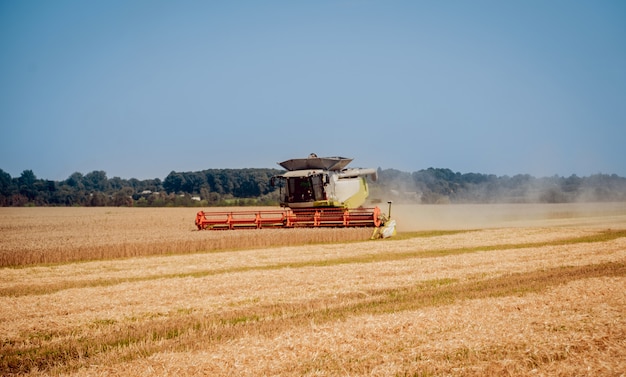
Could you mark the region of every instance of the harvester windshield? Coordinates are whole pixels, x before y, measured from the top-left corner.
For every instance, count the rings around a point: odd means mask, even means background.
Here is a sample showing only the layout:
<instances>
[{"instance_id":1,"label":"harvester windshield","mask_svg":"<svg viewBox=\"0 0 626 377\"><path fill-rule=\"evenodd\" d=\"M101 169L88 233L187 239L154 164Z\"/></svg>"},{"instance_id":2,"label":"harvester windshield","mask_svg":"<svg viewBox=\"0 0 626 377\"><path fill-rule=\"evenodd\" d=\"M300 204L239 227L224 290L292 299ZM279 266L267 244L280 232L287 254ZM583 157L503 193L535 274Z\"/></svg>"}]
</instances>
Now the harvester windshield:
<instances>
[{"instance_id":1,"label":"harvester windshield","mask_svg":"<svg viewBox=\"0 0 626 377\"><path fill-rule=\"evenodd\" d=\"M312 175L314 176L302 177L298 177L286 178L287 184L287 197L285 201L288 203L295 202L311 202L319 200L324 200L325 198L324 190L321 175Z\"/></svg>"}]
</instances>

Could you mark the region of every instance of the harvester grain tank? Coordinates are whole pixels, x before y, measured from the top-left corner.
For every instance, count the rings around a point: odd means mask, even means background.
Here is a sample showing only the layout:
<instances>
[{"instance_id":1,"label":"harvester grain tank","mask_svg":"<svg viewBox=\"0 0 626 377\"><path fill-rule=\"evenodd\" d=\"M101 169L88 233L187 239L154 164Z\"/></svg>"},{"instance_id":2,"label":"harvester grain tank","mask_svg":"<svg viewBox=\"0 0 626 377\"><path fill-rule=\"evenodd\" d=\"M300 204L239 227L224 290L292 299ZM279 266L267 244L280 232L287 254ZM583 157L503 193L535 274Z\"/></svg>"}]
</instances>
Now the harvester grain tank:
<instances>
[{"instance_id":1,"label":"harvester grain tank","mask_svg":"<svg viewBox=\"0 0 626 377\"><path fill-rule=\"evenodd\" d=\"M245 228L292 227L376 227L375 236L389 236L395 232L395 221L391 220L376 207L362 208L369 194L367 176L376 181L377 173L375 169L347 168L352 159L343 157L319 157L312 154L306 158L291 159L279 163L287 172L272 178L272 185L279 186L280 205L284 209L278 210L216 212L198 212L196 222L198 229L234 229Z\"/></svg>"}]
</instances>

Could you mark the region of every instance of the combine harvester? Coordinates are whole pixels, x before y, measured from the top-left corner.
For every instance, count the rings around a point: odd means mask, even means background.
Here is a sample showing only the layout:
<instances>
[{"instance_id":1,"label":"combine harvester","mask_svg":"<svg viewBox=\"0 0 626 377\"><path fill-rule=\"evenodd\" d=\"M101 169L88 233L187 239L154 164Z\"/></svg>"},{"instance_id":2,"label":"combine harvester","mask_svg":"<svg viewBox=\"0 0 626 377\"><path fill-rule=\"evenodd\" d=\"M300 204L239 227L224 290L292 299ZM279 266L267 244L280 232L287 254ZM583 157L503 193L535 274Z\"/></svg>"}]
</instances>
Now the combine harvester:
<instances>
[{"instance_id":1,"label":"combine harvester","mask_svg":"<svg viewBox=\"0 0 626 377\"><path fill-rule=\"evenodd\" d=\"M353 159L341 157L327 157L321 158L312 153L308 158L291 159L278 164L287 170L284 174L272 177L271 184L280 188L280 204L283 209L271 210L212 212L201 211L197 213L195 224L199 230L246 229L312 227L371 227L375 228L372 238L385 238L395 234L395 221L390 219L391 201L388 215L381 213L379 207L367 208L362 207L368 195L367 175L376 180L377 174L375 169L345 168Z\"/></svg>"}]
</instances>

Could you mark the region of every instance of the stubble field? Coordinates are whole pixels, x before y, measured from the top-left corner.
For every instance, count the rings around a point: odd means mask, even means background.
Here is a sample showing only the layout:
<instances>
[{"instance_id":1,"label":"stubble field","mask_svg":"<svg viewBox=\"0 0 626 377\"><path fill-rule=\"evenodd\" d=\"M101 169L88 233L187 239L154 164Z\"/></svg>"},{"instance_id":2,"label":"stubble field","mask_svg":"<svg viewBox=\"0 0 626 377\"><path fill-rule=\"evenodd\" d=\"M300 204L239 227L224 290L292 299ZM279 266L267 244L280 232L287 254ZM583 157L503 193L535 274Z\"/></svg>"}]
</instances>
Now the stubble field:
<instances>
[{"instance_id":1,"label":"stubble field","mask_svg":"<svg viewBox=\"0 0 626 377\"><path fill-rule=\"evenodd\" d=\"M0 208L0 375L124 376L128 375L295 376L419 376L442 375L465 376L500 375L623 376L626 366L626 202L577 205L394 206L392 216L398 220L400 235L388 240L366 241L372 231L365 229L287 229L209 232L194 230L195 209L61 208Z\"/></svg>"}]
</instances>

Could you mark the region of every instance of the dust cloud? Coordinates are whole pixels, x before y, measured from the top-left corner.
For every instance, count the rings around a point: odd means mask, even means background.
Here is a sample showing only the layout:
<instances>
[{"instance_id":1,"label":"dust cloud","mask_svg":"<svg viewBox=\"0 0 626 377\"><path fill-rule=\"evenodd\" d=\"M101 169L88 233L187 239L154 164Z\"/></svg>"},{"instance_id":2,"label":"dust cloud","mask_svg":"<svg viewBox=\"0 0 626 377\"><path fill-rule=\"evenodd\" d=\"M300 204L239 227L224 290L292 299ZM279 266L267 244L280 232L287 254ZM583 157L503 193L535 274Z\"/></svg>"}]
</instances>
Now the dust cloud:
<instances>
[{"instance_id":1,"label":"dust cloud","mask_svg":"<svg viewBox=\"0 0 626 377\"><path fill-rule=\"evenodd\" d=\"M448 169L429 169L408 173L391 169L379 170L379 181L370 185L370 200L373 205L378 205L383 212L388 212L387 201L393 201L391 217L396 220L398 231L443 230L506 227L582 226L601 227L626 227L626 179L615 175L598 174L588 177L554 177L535 178L529 175L501 176L470 173L466 174L456 173Z\"/></svg>"},{"instance_id":2,"label":"dust cloud","mask_svg":"<svg viewBox=\"0 0 626 377\"><path fill-rule=\"evenodd\" d=\"M399 204L430 204L511 203L580 203L603 202L626 202L626 178L615 175L598 174L587 177L579 177L575 175L566 178L557 176L536 178L527 174L519 174L511 177L469 173L465 174L455 173L449 169L438 169L431 168L412 173L402 172L390 169L379 170L379 181L370 183L370 198L383 202L391 200Z\"/></svg>"},{"instance_id":3,"label":"dust cloud","mask_svg":"<svg viewBox=\"0 0 626 377\"><path fill-rule=\"evenodd\" d=\"M391 217L397 221L397 229L401 232L436 230L457 230L487 228L526 227L575 227L582 226L594 228L626 228L626 202L618 203L570 203L548 204L458 204L437 205L417 204L393 204L391 208ZM388 210L387 205L380 204L381 210L387 214Z\"/></svg>"}]
</instances>

